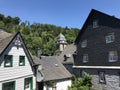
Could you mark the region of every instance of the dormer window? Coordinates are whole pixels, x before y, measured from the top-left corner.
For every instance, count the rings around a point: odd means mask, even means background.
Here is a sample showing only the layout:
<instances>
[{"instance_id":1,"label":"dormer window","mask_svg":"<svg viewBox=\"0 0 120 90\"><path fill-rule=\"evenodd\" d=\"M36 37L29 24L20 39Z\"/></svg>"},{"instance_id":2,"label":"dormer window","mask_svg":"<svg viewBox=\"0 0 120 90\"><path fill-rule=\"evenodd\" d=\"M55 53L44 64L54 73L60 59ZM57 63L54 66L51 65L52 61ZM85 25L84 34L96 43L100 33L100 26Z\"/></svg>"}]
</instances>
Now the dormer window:
<instances>
[{"instance_id":1,"label":"dormer window","mask_svg":"<svg viewBox=\"0 0 120 90\"><path fill-rule=\"evenodd\" d=\"M87 40L83 40L81 44L82 49L83 48L87 47Z\"/></svg>"},{"instance_id":2,"label":"dormer window","mask_svg":"<svg viewBox=\"0 0 120 90\"><path fill-rule=\"evenodd\" d=\"M93 22L93 28L97 28L98 26L98 21L96 20L94 21Z\"/></svg>"},{"instance_id":3,"label":"dormer window","mask_svg":"<svg viewBox=\"0 0 120 90\"><path fill-rule=\"evenodd\" d=\"M109 43L114 42L115 38L115 37L114 33L110 33L104 38L106 39L106 43Z\"/></svg>"},{"instance_id":4,"label":"dormer window","mask_svg":"<svg viewBox=\"0 0 120 90\"><path fill-rule=\"evenodd\" d=\"M88 54L84 54L83 57L83 63L87 63L88 61Z\"/></svg>"}]
</instances>

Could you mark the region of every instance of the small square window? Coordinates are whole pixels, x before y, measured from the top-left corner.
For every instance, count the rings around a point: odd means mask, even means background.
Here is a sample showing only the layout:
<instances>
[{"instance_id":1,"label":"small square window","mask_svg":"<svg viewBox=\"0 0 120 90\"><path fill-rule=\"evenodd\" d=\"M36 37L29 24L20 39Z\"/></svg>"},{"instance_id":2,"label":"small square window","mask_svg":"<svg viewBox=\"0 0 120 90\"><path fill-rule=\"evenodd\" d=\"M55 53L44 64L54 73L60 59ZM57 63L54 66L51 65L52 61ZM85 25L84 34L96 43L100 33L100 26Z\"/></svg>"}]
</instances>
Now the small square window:
<instances>
[{"instance_id":1,"label":"small square window","mask_svg":"<svg viewBox=\"0 0 120 90\"><path fill-rule=\"evenodd\" d=\"M5 55L4 58L4 67L12 67L12 63L13 59L12 61L12 55Z\"/></svg>"},{"instance_id":2,"label":"small square window","mask_svg":"<svg viewBox=\"0 0 120 90\"><path fill-rule=\"evenodd\" d=\"M19 56L19 66L25 66L25 56Z\"/></svg>"},{"instance_id":3,"label":"small square window","mask_svg":"<svg viewBox=\"0 0 120 90\"><path fill-rule=\"evenodd\" d=\"M87 40L83 40L85 41L82 41L81 46L83 48L87 47Z\"/></svg>"},{"instance_id":4,"label":"small square window","mask_svg":"<svg viewBox=\"0 0 120 90\"><path fill-rule=\"evenodd\" d=\"M83 63L87 63L88 61L88 54L84 54L83 57Z\"/></svg>"},{"instance_id":5,"label":"small square window","mask_svg":"<svg viewBox=\"0 0 120 90\"><path fill-rule=\"evenodd\" d=\"M116 62L118 59L117 51L110 51L109 54L109 62Z\"/></svg>"},{"instance_id":6,"label":"small square window","mask_svg":"<svg viewBox=\"0 0 120 90\"><path fill-rule=\"evenodd\" d=\"M105 38L106 38L106 43L109 43L114 42L115 38L114 33L112 33L108 34Z\"/></svg>"},{"instance_id":7,"label":"small square window","mask_svg":"<svg viewBox=\"0 0 120 90\"><path fill-rule=\"evenodd\" d=\"M98 26L98 21L96 20L94 21L93 22L93 28L97 28Z\"/></svg>"},{"instance_id":8,"label":"small square window","mask_svg":"<svg viewBox=\"0 0 120 90\"><path fill-rule=\"evenodd\" d=\"M105 76L105 72L104 71L100 71L99 74L99 82L102 83L106 83Z\"/></svg>"}]
</instances>

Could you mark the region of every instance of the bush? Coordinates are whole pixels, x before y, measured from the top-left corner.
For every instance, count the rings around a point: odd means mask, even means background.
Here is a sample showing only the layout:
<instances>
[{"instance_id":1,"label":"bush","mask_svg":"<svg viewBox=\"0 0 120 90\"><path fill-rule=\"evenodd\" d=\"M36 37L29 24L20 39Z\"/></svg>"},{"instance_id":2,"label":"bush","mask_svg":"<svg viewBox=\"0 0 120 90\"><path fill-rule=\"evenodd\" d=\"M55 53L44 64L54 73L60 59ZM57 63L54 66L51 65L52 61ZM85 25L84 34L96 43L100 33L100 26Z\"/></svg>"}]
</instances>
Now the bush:
<instances>
[{"instance_id":1,"label":"bush","mask_svg":"<svg viewBox=\"0 0 120 90\"><path fill-rule=\"evenodd\" d=\"M72 81L72 85L68 87L68 90L89 90L90 88L91 86L92 88L92 84L90 75L88 73L84 72L84 74L83 78L78 78L74 76L73 75Z\"/></svg>"}]
</instances>

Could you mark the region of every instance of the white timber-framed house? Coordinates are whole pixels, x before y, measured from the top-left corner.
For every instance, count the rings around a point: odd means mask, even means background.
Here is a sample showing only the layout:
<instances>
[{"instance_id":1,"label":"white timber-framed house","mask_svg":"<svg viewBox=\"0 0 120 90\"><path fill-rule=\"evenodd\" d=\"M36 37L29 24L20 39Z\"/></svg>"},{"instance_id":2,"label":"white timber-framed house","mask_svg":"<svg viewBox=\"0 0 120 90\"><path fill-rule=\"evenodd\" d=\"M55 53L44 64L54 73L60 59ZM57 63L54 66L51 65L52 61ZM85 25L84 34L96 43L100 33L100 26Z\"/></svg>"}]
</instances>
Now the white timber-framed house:
<instances>
[{"instance_id":1,"label":"white timber-framed house","mask_svg":"<svg viewBox=\"0 0 120 90\"><path fill-rule=\"evenodd\" d=\"M20 33L21 32L18 32L15 34L14 35L6 32L2 30L0 30L0 90L36 90L36 84L37 80L36 76L37 70L36 71L37 66L33 61L32 57L27 48L24 42Z\"/></svg>"}]
</instances>

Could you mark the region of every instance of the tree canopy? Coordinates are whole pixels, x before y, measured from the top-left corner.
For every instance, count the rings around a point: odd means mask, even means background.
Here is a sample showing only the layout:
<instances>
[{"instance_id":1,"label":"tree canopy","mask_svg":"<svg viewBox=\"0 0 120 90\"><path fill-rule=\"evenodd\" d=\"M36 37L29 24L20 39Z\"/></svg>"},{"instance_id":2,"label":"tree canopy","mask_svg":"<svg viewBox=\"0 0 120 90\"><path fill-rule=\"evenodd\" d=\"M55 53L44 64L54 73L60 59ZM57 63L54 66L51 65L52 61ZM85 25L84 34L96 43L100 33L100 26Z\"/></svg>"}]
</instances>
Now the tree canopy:
<instances>
[{"instance_id":1,"label":"tree canopy","mask_svg":"<svg viewBox=\"0 0 120 90\"><path fill-rule=\"evenodd\" d=\"M22 36L24 40L26 45L33 55L36 55L37 49L39 48L41 49L43 53L41 54L45 55L50 56L48 55L53 55L55 54L56 44L55 45L56 41L56 37L61 33L66 36L67 41L68 45L69 44L73 43L79 31L79 29L75 28L69 28L66 26L67 27L62 27L54 25L49 24L33 23L31 25L29 21L21 22L20 18L18 17L14 17L8 16L6 17L2 14L0 14L0 28L5 30L6 31L10 33L17 33L15 32L20 31Z\"/></svg>"}]
</instances>

